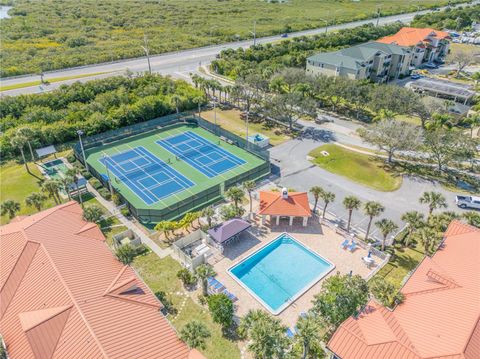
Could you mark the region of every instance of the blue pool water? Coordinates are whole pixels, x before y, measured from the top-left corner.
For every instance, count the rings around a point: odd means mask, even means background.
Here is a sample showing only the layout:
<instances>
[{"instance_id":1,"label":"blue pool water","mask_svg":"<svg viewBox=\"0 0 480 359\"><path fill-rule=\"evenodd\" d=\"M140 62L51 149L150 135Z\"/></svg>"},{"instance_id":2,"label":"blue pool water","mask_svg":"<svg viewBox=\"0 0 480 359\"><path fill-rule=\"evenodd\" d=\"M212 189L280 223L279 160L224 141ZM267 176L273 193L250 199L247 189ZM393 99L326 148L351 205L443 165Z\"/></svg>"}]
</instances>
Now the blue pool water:
<instances>
[{"instance_id":1,"label":"blue pool water","mask_svg":"<svg viewBox=\"0 0 480 359\"><path fill-rule=\"evenodd\" d=\"M238 281L269 310L274 314L278 314L302 294L334 268L334 265L304 246L289 235L284 233L271 242L236 265L229 269L230 274Z\"/></svg>"}]
</instances>

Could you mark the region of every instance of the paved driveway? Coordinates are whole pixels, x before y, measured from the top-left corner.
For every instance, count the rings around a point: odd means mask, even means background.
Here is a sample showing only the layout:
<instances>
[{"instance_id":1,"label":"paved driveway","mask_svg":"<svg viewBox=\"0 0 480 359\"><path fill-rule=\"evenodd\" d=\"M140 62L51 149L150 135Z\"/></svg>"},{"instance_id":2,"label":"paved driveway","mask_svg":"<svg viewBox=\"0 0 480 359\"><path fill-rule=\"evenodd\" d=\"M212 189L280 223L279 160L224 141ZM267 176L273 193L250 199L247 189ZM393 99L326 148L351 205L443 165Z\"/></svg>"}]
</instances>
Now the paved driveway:
<instances>
[{"instance_id":1,"label":"paved driveway","mask_svg":"<svg viewBox=\"0 0 480 359\"><path fill-rule=\"evenodd\" d=\"M307 153L326 142L319 139L294 139L270 149L272 163L278 167L281 175L277 182L281 186L293 188L299 191L307 191L313 186L317 185L336 194L335 202L329 206L329 210L339 217L347 220L347 212L342 205L343 197L353 194L363 201L377 201L383 204L386 208L382 216L390 218L401 227L403 224L400 218L405 211L417 210L426 214L427 210L426 206L419 203L418 199L424 191L435 191L443 193L449 204L448 210L462 211L454 204L455 193L446 190L437 183L413 177L404 177L403 183L400 189L392 192L381 192L353 182L341 176L333 174L315 165L306 159ZM352 224L354 228L365 229L369 220L359 211L355 211L353 217Z\"/></svg>"}]
</instances>

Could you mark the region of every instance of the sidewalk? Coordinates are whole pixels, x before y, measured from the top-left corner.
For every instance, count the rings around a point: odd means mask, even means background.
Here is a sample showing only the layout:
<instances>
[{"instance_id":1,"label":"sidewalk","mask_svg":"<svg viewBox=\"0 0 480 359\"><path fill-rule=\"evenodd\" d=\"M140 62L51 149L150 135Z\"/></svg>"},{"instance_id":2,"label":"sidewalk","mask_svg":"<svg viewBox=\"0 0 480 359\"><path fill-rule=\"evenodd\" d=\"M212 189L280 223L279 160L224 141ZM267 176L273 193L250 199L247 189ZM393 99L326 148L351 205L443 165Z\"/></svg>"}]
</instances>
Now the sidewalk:
<instances>
[{"instance_id":1,"label":"sidewalk","mask_svg":"<svg viewBox=\"0 0 480 359\"><path fill-rule=\"evenodd\" d=\"M104 207L124 225L131 230L141 239L142 243L146 245L161 258L164 258L172 254L172 250L170 248L166 249L161 248L150 238L131 221L126 218L120 211L118 211L113 203L104 199L87 181L87 188Z\"/></svg>"}]
</instances>

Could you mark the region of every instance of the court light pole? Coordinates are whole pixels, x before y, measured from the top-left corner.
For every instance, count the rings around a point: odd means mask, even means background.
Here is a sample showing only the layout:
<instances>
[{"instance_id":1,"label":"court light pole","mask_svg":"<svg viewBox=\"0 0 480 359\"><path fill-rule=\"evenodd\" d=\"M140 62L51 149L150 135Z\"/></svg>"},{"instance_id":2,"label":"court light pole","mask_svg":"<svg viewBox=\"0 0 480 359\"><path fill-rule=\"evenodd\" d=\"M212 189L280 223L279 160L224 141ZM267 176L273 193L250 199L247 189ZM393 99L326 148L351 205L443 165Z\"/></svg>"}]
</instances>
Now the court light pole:
<instances>
[{"instance_id":1,"label":"court light pole","mask_svg":"<svg viewBox=\"0 0 480 359\"><path fill-rule=\"evenodd\" d=\"M111 181L110 172L109 172L107 159L105 154L103 154L103 158L106 169L108 179L107 179L109 186L109 190L111 194L112 195L113 195L113 191Z\"/></svg>"},{"instance_id":2,"label":"court light pole","mask_svg":"<svg viewBox=\"0 0 480 359\"><path fill-rule=\"evenodd\" d=\"M246 116L246 142L247 140L246 145L246 149L248 149L249 145L249 133L248 129L249 117L249 112L247 109Z\"/></svg>"},{"instance_id":3,"label":"court light pole","mask_svg":"<svg viewBox=\"0 0 480 359\"><path fill-rule=\"evenodd\" d=\"M213 101L214 117L215 133L217 133L217 121L216 104L216 97L214 96L212 96Z\"/></svg>"},{"instance_id":4,"label":"court light pole","mask_svg":"<svg viewBox=\"0 0 480 359\"><path fill-rule=\"evenodd\" d=\"M85 133L81 130L77 130L77 133L79 137L79 141L82 153L83 158L84 160L84 164L87 171L89 171L89 170L85 154L82 138L82 135Z\"/></svg>"}]
</instances>

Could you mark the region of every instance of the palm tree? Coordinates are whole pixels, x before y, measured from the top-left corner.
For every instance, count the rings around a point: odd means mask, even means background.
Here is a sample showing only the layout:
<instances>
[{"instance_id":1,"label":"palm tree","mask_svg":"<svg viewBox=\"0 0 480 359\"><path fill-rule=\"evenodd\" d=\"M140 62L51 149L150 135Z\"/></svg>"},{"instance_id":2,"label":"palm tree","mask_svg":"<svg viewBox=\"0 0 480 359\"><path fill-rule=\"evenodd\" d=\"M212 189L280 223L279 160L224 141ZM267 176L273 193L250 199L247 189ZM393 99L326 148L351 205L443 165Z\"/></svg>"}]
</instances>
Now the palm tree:
<instances>
[{"instance_id":1,"label":"palm tree","mask_svg":"<svg viewBox=\"0 0 480 359\"><path fill-rule=\"evenodd\" d=\"M23 126L19 128L16 131L19 135L24 137L29 148L29 150L31 157L31 161L35 161L33 150L31 145L31 141L33 140L35 134L33 130L28 126Z\"/></svg>"},{"instance_id":2,"label":"palm tree","mask_svg":"<svg viewBox=\"0 0 480 359\"><path fill-rule=\"evenodd\" d=\"M416 237L421 244L423 245L424 249L424 254L426 255L430 255L434 253L439 237L439 233L434 229L428 226L424 226L416 233Z\"/></svg>"},{"instance_id":3,"label":"palm tree","mask_svg":"<svg viewBox=\"0 0 480 359\"><path fill-rule=\"evenodd\" d=\"M467 211L469 212L466 212L462 215L463 217L467 222L470 225L480 228L480 214L476 212L472 211Z\"/></svg>"},{"instance_id":4,"label":"palm tree","mask_svg":"<svg viewBox=\"0 0 480 359\"><path fill-rule=\"evenodd\" d=\"M10 140L11 145L14 147L19 149L22 157L23 162L28 173L30 173L29 167L25 157L24 151L23 149L27 140L22 134L18 133L16 133Z\"/></svg>"},{"instance_id":5,"label":"palm tree","mask_svg":"<svg viewBox=\"0 0 480 359\"><path fill-rule=\"evenodd\" d=\"M8 214L9 219L13 219L20 210L20 208L21 208L19 203L13 200L7 200L0 204L1 216Z\"/></svg>"},{"instance_id":6,"label":"palm tree","mask_svg":"<svg viewBox=\"0 0 480 359\"><path fill-rule=\"evenodd\" d=\"M417 211L410 211L405 213L401 216L401 220L407 223L407 234L405 238L404 243L405 247L409 247L408 246L413 235L418 229L422 228L425 224L424 219L424 215L420 213Z\"/></svg>"},{"instance_id":7,"label":"palm tree","mask_svg":"<svg viewBox=\"0 0 480 359\"><path fill-rule=\"evenodd\" d=\"M215 213L213 207L209 206L202 210L201 215L204 217L206 217L208 226L210 229L212 226L212 220Z\"/></svg>"},{"instance_id":8,"label":"palm tree","mask_svg":"<svg viewBox=\"0 0 480 359\"><path fill-rule=\"evenodd\" d=\"M310 190L310 194L311 192L315 200L314 205L313 211L315 214L317 206L320 195L323 193L323 189L321 187L317 186L313 186Z\"/></svg>"},{"instance_id":9,"label":"palm tree","mask_svg":"<svg viewBox=\"0 0 480 359\"><path fill-rule=\"evenodd\" d=\"M179 115L179 104L181 103L182 99L182 97L176 94L173 94L171 97L171 102L175 107L177 115L178 113Z\"/></svg>"},{"instance_id":10,"label":"palm tree","mask_svg":"<svg viewBox=\"0 0 480 359\"><path fill-rule=\"evenodd\" d=\"M335 194L333 192L323 191L322 192L320 195L320 196L324 202L323 212L322 214L322 218L325 218L326 210L329 203L334 202L335 198Z\"/></svg>"},{"instance_id":11,"label":"palm tree","mask_svg":"<svg viewBox=\"0 0 480 359\"><path fill-rule=\"evenodd\" d=\"M27 206L35 207L38 211L40 211L43 204L46 201L47 197L43 194L39 192L35 192L30 194L30 195L26 197L25 202Z\"/></svg>"},{"instance_id":12,"label":"palm tree","mask_svg":"<svg viewBox=\"0 0 480 359\"><path fill-rule=\"evenodd\" d=\"M59 192L61 185L59 181L51 179L44 181L41 188L44 192L48 193L49 196L54 199L55 203L58 204L61 202L59 194Z\"/></svg>"},{"instance_id":13,"label":"palm tree","mask_svg":"<svg viewBox=\"0 0 480 359\"><path fill-rule=\"evenodd\" d=\"M77 195L79 198L82 208L84 207L83 203L83 199L81 193L81 192L78 187L80 171L78 167L75 167L68 169L66 173L66 177L69 178L70 182L75 184L76 192L77 190ZM70 199L70 194L69 185L66 190L69 197Z\"/></svg>"},{"instance_id":14,"label":"palm tree","mask_svg":"<svg viewBox=\"0 0 480 359\"><path fill-rule=\"evenodd\" d=\"M202 264L196 268L196 273L197 277L201 280L202 284L202 287L203 295L206 296L208 295L208 278L216 275L216 273L213 268L213 267L207 264Z\"/></svg>"},{"instance_id":15,"label":"palm tree","mask_svg":"<svg viewBox=\"0 0 480 359\"><path fill-rule=\"evenodd\" d=\"M181 331L180 334L181 339L192 349L196 348L205 349L206 344L205 340L211 336L211 334L206 325L201 322L196 320L193 320L188 323L185 326Z\"/></svg>"},{"instance_id":16,"label":"palm tree","mask_svg":"<svg viewBox=\"0 0 480 359\"><path fill-rule=\"evenodd\" d=\"M423 204L427 204L429 208L429 216L431 215L434 209L442 208L446 208L447 206L446 200L444 196L440 193L432 191L427 191L423 193L422 197L420 197L419 202Z\"/></svg>"},{"instance_id":17,"label":"palm tree","mask_svg":"<svg viewBox=\"0 0 480 359\"><path fill-rule=\"evenodd\" d=\"M369 201L364 204L364 212L369 218L368 226L366 231L365 240L368 240L369 235L373 218L378 216L386 209L383 205L378 202L373 201Z\"/></svg>"},{"instance_id":18,"label":"palm tree","mask_svg":"<svg viewBox=\"0 0 480 359\"><path fill-rule=\"evenodd\" d=\"M162 222L158 222L154 229L157 231L163 232L167 241L170 241L169 234L169 233L174 231L176 228L176 223L171 221L160 221Z\"/></svg>"},{"instance_id":19,"label":"palm tree","mask_svg":"<svg viewBox=\"0 0 480 359\"><path fill-rule=\"evenodd\" d=\"M100 221L104 213L103 212L102 208L97 205L91 205L83 210L83 219L88 222L92 222L95 223Z\"/></svg>"},{"instance_id":20,"label":"palm tree","mask_svg":"<svg viewBox=\"0 0 480 359\"><path fill-rule=\"evenodd\" d=\"M382 239L382 245L381 250L384 251L385 249L385 243L388 235L398 229L398 226L392 221L388 219L384 218L379 221L375 222L375 224L378 228L382 234L383 238Z\"/></svg>"},{"instance_id":21,"label":"palm tree","mask_svg":"<svg viewBox=\"0 0 480 359\"><path fill-rule=\"evenodd\" d=\"M66 177L60 177L62 178L58 180L61 184L63 188L63 189L67 194L69 202L71 200L70 189L70 185L72 184L73 180L73 178L69 176L64 176Z\"/></svg>"},{"instance_id":22,"label":"palm tree","mask_svg":"<svg viewBox=\"0 0 480 359\"><path fill-rule=\"evenodd\" d=\"M473 131L475 127L479 127L480 125L480 115L469 115L465 120L465 121L470 129L471 138L473 138Z\"/></svg>"},{"instance_id":23,"label":"palm tree","mask_svg":"<svg viewBox=\"0 0 480 359\"><path fill-rule=\"evenodd\" d=\"M236 187L231 187L230 189L225 192L225 196L230 200L234 202L234 206L237 210L239 208L238 204L243 199L244 195L243 191L240 188Z\"/></svg>"},{"instance_id":24,"label":"palm tree","mask_svg":"<svg viewBox=\"0 0 480 359\"><path fill-rule=\"evenodd\" d=\"M198 96L193 99L193 103L197 104L198 108L198 116L201 117L201 106L204 102L204 101L203 97L199 96Z\"/></svg>"},{"instance_id":25,"label":"palm tree","mask_svg":"<svg viewBox=\"0 0 480 359\"><path fill-rule=\"evenodd\" d=\"M324 328L324 326L319 318L320 317L310 314L299 318L297 322L296 329L296 336L297 340L302 344L303 350L302 359L306 359L308 355L308 357L320 357L321 353L323 352L322 347L322 341L319 333L321 333ZM313 355L310 353L313 352Z\"/></svg>"},{"instance_id":26,"label":"palm tree","mask_svg":"<svg viewBox=\"0 0 480 359\"><path fill-rule=\"evenodd\" d=\"M260 310L250 310L241 321L239 328L239 333L245 337L250 338L248 348L253 354L255 358L260 358L264 359L271 358L281 358L285 356L285 353L290 344L289 340L285 335L286 327L282 325L280 319L274 317Z\"/></svg>"},{"instance_id":27,"label":"palm tree","mask_svg":"<svg viewBox=\"0 0 480 359\"><path fill-rule=\"evenodd\" d=\"M353 211L359 208L361 204L361 202L357 197L353 196L348 196L344 198L343 203L344 207L347 209L349 214L348 217L347 231L350 231L351 219Z\"/></svg>"},{"instance_id":28,"label":"palm tree","mask_svg":"<svg viewBox=\"0 0 480 359\"><path fill-rule=\"evenodd\" d=\"M251 214L253 209L252 206L253 206L252 199L252 193L255 187L255 181L245 181L243 184L243 189L248 192L249 198L250 208L250 212Z\"/></svg>"}]
</instances>

